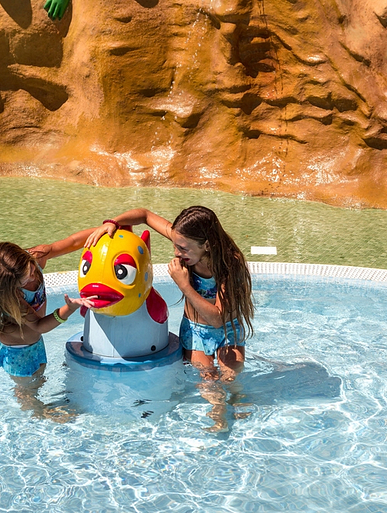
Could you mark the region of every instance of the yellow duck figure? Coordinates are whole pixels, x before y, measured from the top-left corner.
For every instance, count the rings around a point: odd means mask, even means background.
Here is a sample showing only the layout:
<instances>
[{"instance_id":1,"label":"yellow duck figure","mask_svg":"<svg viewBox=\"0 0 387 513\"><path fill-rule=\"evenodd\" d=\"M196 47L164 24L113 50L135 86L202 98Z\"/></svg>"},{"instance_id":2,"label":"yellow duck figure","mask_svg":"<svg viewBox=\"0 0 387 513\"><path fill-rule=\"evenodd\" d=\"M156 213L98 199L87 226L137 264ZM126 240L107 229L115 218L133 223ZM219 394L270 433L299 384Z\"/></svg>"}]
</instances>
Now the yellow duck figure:
<instances>
[{"instance_id":1,"label":"yellow duck figure","mask_svg":"<svg viewBox=\"0 0 387 513\"><path fill-rule=\"evenodd\" d=\"M118 229L112 238L106 234L100 238L95 247L86 248L82 254L79 267L78 284L81 297L97 296L94 308L86 312L83 339L83 346L85 350L97 355L116 358L128 358L149 355L164 349L169 343L168 324L168 310L165 302L152 286L153 275L150 254L150 232L145 230L140 238L129 229Z\"/></svg>"}]
</instances>

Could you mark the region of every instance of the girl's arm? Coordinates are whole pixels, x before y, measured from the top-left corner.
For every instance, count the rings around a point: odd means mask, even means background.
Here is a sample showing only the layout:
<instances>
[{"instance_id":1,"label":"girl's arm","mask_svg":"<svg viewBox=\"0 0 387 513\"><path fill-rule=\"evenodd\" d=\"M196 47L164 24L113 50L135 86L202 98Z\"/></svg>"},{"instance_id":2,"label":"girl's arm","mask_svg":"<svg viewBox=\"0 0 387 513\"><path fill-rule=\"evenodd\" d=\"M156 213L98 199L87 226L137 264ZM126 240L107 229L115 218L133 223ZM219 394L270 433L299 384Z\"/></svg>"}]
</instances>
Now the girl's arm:
<instances>
[{"instance_id":1,"label":"girl's arm","mask_svg":"<svg viewBox=\"0 0 387 513\"><path fill-rule=\"evenodd\" d=\"M189 279L189 272L187 268L182 266L179 258L174 258L168 265L168 270L170 275L177 285L187 300L197 313L207 324L216 328L223 326L221 311L222 307L218 295L216 299L215 304L213 304L200 295L192 286Z\"/></svg>"},{"instance_id":2,"label":"girl's arm","mask_svg":"<svg viewBox=\"0 0 387 513\"><path fill-rule=\"evenodd\" d=\"M42 244L29 249L29 251L36 259L41 268L44 269L47 262L47 260L64 255L82 248L88 237L94 232L95 228L91 228L77 232L64 239L55 242L51 244Z\"/></svg>"},{"instance_id":3,"label":"girl's arm","mask_svg":"<svg viewBox=\"0 0 387 513\"><path fill-rule=\"evenodd\" d=\"M101 236L107 232L111 238L118 227L119 226L145 224L167 238L171 240L171 228L172 224L164 218L144 208L139 208L130 210L112 219L114 223L106 222L96 229L94 231L86 240L85 247L95 246Z\"/></svg>"},{"instance_id":4,"label":"girl's arm","mask_svg":"<svg viewBox=\"0 0 387 513\"><path fill-rule=\"evenodd\" d=\"M94 306L92 301L93 297L86 299L81 298L73 299L65 295L65 305L57 309L54 313L41 317L26 303L22 301L23 305L27 310L27 314L22 325L23 337L17 324L10 324L5 326L1 332L1 340L5 345L25 344L29 345L35 343L39 338L41 334L46 333L57 327L68 319L68 317L78 309L82 305L90 308Z\"/></svg>"},{"instance_id":5,"label":"girl's arm","mask_svg":"<svg viewBox=\"0 0 387 513\"><path fill-rule=\"evenodd\" d=\"M59 308L52 313L40 318L32 308L28 304L28 313L24 320L23 327L25 326L34 331L40 334L46 333L52 330L67 320L73 312L74 313L81 305L90 308L94 306L93 301L94 296L89 298L70 298L66 293L64 296L65 301L65 305Z\"/></svg>"}]
</instances>

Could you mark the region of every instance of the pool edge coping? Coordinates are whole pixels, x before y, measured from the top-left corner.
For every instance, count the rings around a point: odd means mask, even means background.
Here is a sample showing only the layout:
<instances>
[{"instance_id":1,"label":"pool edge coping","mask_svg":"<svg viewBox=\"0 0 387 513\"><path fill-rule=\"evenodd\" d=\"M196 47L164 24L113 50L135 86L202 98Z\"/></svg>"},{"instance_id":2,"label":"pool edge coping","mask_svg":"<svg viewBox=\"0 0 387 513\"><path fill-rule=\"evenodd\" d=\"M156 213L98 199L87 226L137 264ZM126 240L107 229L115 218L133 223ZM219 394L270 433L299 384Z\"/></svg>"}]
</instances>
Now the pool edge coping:
<instances>
[{"instance_id":1,"label":"pool edge coping","mask_svg":"<svg viewBox=\"0 0 387 513\"><path fill-rule=\"evenodd\" d=\"M298 276L310 276L317 277L369 281L381 283L387 282L387 269L322 264L267 262L248 262L248 266L252 275L273 274L277 275ZM72 271L64 271L44 274L45 282L47 287L52 287L77 284L78 274L78 270ZM168 264L153 264L153 273L154 277L165 277L169 278L168 269Z\"/></svg>"}]
</instances>

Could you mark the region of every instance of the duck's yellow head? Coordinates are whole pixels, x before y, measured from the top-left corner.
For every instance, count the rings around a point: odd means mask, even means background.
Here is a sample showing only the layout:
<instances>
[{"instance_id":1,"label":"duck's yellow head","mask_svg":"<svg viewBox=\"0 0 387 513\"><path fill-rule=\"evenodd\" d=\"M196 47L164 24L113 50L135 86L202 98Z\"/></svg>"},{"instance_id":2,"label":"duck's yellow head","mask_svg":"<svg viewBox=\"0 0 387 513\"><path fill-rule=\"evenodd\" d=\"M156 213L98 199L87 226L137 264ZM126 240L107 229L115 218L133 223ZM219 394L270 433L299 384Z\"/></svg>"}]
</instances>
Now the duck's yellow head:
<instances>
[{"instance_id":1,"label":"duck's yellow head","mask_svg":"<svg viewBox=\"0 0 387 513\"><path fill-rule=\"evenodd\" d=\"M94 247L87 248L83 251L80 261L78 280L78 285L81 297L98 296L98 299L93 299L95 306L93 310L99 313L112 316L123 316L134 312L141 306L148 296L152 286L152 267L150 257L150 251L149 230L143 233L141 238L130 231L118 229L111 238L108 234L104 234Z\"/></svg>"}]
</instances>

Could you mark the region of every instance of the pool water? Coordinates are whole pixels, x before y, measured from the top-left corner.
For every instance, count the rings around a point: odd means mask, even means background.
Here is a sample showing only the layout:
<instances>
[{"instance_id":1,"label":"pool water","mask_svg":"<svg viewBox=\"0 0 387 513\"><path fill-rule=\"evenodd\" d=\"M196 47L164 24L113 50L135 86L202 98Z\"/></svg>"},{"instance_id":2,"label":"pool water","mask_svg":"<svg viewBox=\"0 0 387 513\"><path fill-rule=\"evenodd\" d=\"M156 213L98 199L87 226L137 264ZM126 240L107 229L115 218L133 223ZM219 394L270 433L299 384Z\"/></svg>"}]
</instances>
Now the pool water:
<instances>
[{"instance_id":1,"label":"pool water","mask_svg":"<svg viewBox=\"0 0 387 513\"><path fill-rule=\"evenodd\" d=\"M245 369L234 383L226 384L202 382L196 370L181 362L162 373L149 371L147 384L143 376L105 375L81 376L67 365L64 349L66 340L82 329L82 318L75 313L70 321L45 336L49 362L38 400L55 414L50 419L33 412L20 396L15 397L13 381L2 372L0 402L2 428L0 432L0 511L105 512L271 512L286 511L358 513L387 512L387 286L372 282L274 275L255 275L254 280L256 311L254 338L248 342ZM170 310L169 331L177 332L182 309L179 291L167 278L159 278L154 284L166 300ZM62 291L54 290L49 296L49 311L62 304ZM223 429L210 431L215 424Z\"/></svg>"}]
</instances>

